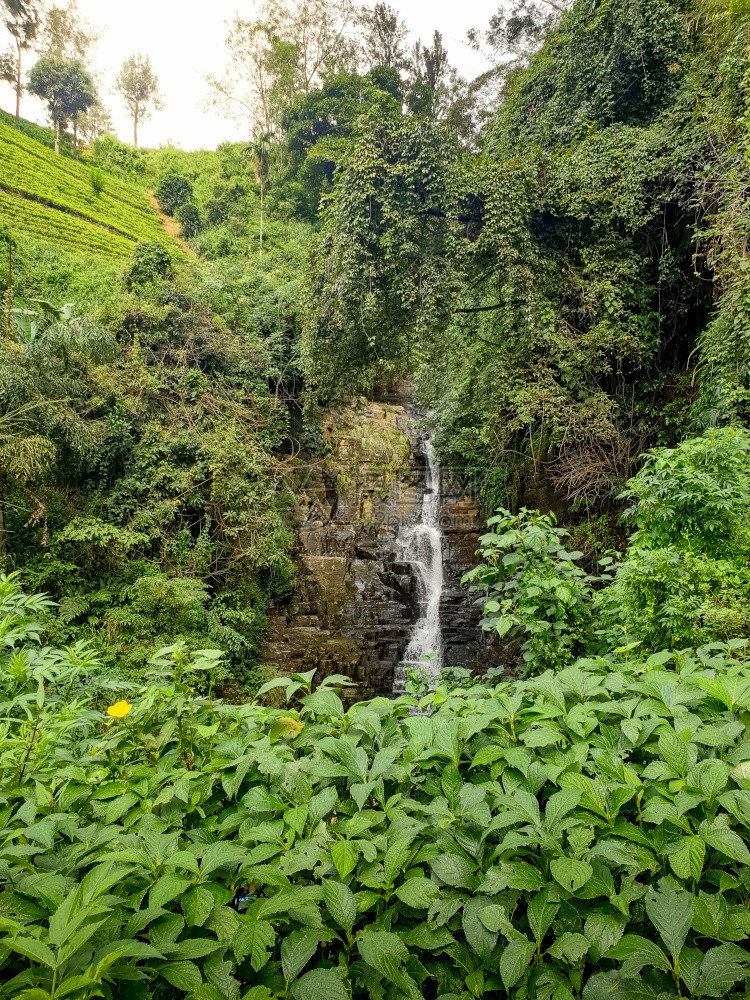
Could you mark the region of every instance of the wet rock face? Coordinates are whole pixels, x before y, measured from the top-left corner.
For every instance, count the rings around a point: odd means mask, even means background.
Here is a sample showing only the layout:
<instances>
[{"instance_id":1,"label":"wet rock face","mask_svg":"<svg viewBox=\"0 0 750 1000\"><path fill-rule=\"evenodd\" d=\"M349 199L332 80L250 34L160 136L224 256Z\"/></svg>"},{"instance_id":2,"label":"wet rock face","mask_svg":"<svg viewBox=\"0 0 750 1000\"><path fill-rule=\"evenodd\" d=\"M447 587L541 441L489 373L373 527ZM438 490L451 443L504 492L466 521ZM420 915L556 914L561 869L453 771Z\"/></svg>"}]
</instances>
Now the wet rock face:
<instances>
[{"instance_id":1,"label":"wet rock face","mask_svg":"<svg viewBox=\"0 0 750 1000\"><path fill-rule=\"evenodd\" d=\"M283 675L318 668L319 678L335 673L345 674L358 684L348 692L350 699L392 694L394 668L400 663L419 613L418 577L413 566L404 560L399 531L418 519L425 480L425 455L421 439L408 410L401 404L360 401L355 407L335 413L324 424L324 435L331 451L327 458L312 461L301 477L295 514L298 576L296 589L289 599L272 610L265 661ZM474 563L479 527L479 511L474 501L447 493L441 507L446 588L440 605L447 665L475 665L481 640L471 596L459 588L460 576Z\"/></svg>"}]
</instances>

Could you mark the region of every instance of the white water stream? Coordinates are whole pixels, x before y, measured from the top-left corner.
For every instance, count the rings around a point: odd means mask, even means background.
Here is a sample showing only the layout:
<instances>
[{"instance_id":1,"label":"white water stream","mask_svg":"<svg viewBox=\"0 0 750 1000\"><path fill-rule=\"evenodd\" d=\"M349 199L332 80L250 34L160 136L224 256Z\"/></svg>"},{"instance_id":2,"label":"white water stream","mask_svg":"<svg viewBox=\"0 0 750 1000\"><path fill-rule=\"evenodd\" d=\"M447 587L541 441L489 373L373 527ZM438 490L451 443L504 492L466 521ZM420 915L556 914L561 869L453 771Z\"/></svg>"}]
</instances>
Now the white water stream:
<instances>
[{"instance_id":1,"label":"white water stream","mask_svg":"<svg viewBox=\"0 0 750 1000\"><path fill-rule=\"evenodd\" d=\"M442 667L442 638L440 618L440 605L443 588L443 570L442 537L440 527L440 504L439 471L432 443L425 439L424 444L426 459L425 480L419 520L415 524L404 527L401 534L405 560L414 564L418 580L420 615L414 626L404 657L394 673L394 695L404 693L408 670L417 669L435 677Z\"/></svg>"}]
</instances>

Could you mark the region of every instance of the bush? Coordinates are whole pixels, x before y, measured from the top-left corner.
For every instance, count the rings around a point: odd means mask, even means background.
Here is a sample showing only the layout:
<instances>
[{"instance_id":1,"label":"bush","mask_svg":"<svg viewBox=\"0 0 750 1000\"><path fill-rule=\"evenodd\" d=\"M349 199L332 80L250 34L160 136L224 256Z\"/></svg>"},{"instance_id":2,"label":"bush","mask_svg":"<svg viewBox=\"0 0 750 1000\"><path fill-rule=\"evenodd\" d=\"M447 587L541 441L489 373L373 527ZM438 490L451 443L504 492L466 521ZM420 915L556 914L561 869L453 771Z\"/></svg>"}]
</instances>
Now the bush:
<instances>
[{"instance_id":1,"label":"bush","mask_svg":"<svg viewBox=\"0 0 750 1000\"><path fill-rule=\"evenodd\" d=\"M623 628L631 639L644 642L648 648L691 646L705 642L750 634L750 572L747 561L750 556L750 438L746 432L725 427L687 441L674 449L658 449L650 454L641 472L630 482L625 495L633 502L626 516L635 526L625 558L617 568L616 580L600 599L609 632Z\"/></svg>"},{"instance_id":2,"label":"bush","mask_svg":"<svg viewBox=\"0 0 750 1000\"><path fill-rule=\"evenodd\" d=\"M172 260L166 248L160 243L153 241L147 241L138 244L134 250L128 275L128 280L131 285L145 284L156 280L169 278L173 270Z\"/></svg>"},{"instance_id":3,"label":"bush","mask_svg":"<svg viewBox=\"0 0 750 1000\"><path fill-rule=\"evenodd\" d=\"M750 964L741 943L750 934L749 745L750 672L741 643L628 663L610 655L527 681L432 691L418 705L431 715L414 715L415 698L377 699L345 710L336 688L346 680L332 676L312 693L312 673L265 684L297 707L221 704L210 695L220 655L208 650L191 657L178 645L153 657L150 687L116 692L106 712L84 695L98 665L84 651L42 649L35 645L34 607L12 582L0 581L5 641L0 672L0 700L5 729L0 775L5 817L0 837L3 932L1 997L32 995L126 998L289 998L467 998L507 994L514 999L743 995ZM191 693L202 676L208 697Z\"/></svg>"},{"instance_id":4,"label":"bush","mask_svg":"<svg viewBox=\"0 0 750 1000\"><path fill-rule=\"evenodd\" d=\"M199 211L196 205L190 202L179 207L176 212L176 217L181 227L182 236L188 239L199 235L203 229L203 225Z\"/></svg>"},{"instance_id":5,"label":"bush","mask_svg":"<svg viewBox=\"0 0 750 1000\"><path fill-rule=\"evenodd\" d=\"M174 216L178 208L186 204L191 200L193 192L192 184L186 178L172 173L162 180L157 191L157 199L161 208L166 214Z\"/></svg>"},{"instance_id":6,"label":"bush","mask_svg":"<svg viewBox=\"0 0 750 1000\"><path fill-rule=\"evenodd\" d=\"M91 168L89 172L89 178L92 189L97 196L101 195L104 191L106 186L106 177L102 170L98 168Z\"/></svg>"},{"instance_id":7,"label":"bush","mask_svg":"<svg viewBox=\"0 0 750 1000\"><path fill-rule=\"evenodd\" d=\"M470 584L471 591L483 594L477 602L483 609L482 629L520 641L526 672L563 666L583 650L590 627L592 594L585 574L575 563L583 554L569 551L564 544L569 537L567 530L557 527L554 514L541 514L524 508L516 515L501 507L495 516L488 521L489 532L480 538L482 563L466 575L461 582Z\"/></svg>"}]
</instances>

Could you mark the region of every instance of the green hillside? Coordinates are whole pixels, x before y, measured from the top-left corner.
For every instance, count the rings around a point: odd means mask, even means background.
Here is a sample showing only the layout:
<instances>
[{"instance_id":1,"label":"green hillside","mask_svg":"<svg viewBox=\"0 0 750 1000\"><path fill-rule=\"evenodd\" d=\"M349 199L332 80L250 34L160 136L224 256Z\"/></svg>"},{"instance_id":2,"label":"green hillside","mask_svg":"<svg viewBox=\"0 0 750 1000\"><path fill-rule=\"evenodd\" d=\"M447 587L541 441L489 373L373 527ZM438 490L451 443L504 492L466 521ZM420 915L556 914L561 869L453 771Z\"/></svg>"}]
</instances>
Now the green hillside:
<instances>
[{"instance_id":1,"label":"green hillside","mask_svg":"<svg viewBox=\"0 0 750 1000\"><path fill-rule=\"evenodd\" d=\"M158 217L149 204L141 190L109 175L103 175L104 189L98 193L93 188L90 168L73 160L57 156L45 146L14 129L0 123L0 218L15 231L34 238L64 245L66 249L77 249L111 257L127 257L139 241L159 241L177 252L176 244L167 236Z\"/></svg>"}]
</instances>

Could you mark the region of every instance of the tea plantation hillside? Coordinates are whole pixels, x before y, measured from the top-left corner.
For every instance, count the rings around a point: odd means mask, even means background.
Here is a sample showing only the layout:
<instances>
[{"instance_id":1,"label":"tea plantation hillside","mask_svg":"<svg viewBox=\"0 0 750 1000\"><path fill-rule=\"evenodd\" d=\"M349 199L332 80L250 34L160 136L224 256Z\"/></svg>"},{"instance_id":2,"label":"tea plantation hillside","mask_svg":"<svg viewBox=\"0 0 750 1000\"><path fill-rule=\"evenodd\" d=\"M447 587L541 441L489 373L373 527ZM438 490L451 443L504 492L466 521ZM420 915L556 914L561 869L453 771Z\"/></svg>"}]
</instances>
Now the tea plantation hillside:
<instances>
[{"instance_id":1,"label":"tea plantation hillside","mask_svg":"<svg viewBox=\"0 0 750 1000\"><path fill-rule=\"evenodd\" d=\"M35 140L0 122L0 218L12 229L34 238L62 245L69 250L81 250L109 257L128 258L137 242L158 241L178 252L176 245L165 232L159 219L140 190L99 170L93 171L86 165L59 156Z\"/></svg>"}]
</instances>

